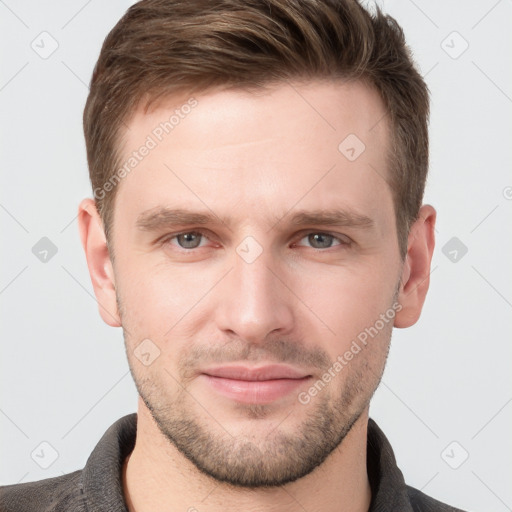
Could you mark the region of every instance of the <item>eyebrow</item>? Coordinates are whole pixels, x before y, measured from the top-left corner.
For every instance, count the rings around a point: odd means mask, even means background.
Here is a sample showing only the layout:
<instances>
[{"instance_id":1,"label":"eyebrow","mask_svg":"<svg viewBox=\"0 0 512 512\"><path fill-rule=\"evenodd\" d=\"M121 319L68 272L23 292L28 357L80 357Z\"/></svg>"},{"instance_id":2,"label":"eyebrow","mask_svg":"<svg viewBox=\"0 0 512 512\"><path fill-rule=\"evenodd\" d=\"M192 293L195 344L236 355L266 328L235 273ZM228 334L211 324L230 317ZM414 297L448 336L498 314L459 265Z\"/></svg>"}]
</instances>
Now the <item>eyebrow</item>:
<instances>
[{"instance_id":1,"label":"eyebrow","mask_svg":"<svg viewBox=\"0 0 512 512\"><path fill-rule=\"evenodd\" d=\"M190 211L185 209L176 209L160 207L155 209L147 210L139 215L135 224L142 231L153 231L174 226L203 225L223 224L229 226L233 223L227 218L222 218L211 212ZM294 226L319 225L344 227L365 228L372 228L376 223L369 217L351 210L335 209L320 209L316 210L300 210L295 212L287 222ZM274 222L271 229L284 220L289 214L285 214Z\"/></svg>"},{"instance_id":2,"label":"eyebrow","mask_svg":"<svg viewBox=\"0 0 512 512\"><path fill-rule=\"evenodd\" d=\"M155 231L162 228L176 225L207 224L224 223L223 220L211 213L204 213L191 211L183 209L174 209L162 207L145 211L138 216L136 224L139 229L147 231Z\"/></svg>"},{"instance_id":3,"label":"eyebrow","mask_svg":"<svg viewBox=\"0 0 512 512\"><path fill-rule=\"evenodd\" d=\"M374 221L368 216L349 210L331 209L327 210L299 211L292 216L289 222L294 225L303 225L316 224L345 227L349 227L370 228L374 226Z\"/></svg>"}]
</instances>

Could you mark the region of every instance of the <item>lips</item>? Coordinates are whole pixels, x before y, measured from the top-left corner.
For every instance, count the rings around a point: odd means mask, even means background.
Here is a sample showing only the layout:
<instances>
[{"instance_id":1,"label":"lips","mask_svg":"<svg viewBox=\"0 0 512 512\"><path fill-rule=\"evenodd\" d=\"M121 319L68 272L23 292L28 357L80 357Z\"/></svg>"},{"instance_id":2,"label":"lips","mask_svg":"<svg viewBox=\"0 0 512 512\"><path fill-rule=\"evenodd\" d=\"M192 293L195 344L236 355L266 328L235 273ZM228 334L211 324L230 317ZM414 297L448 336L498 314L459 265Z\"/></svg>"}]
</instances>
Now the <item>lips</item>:
<instances>
[{"instance_id":1,"label":"lips","mask_svg":"<svg viewBox=\"0 0 512 512\"><path fill-rule=\"evenodd\" d=\"M260 381L280 379L300 379L308 376L307 374L286 365L268 365L257 367L231 366L216 367L206 370L202 373L215 377L237 380L252 381Z\"/></svg>"},{"instance_id":2,"label":"lips","mask_svg":"<svg viewBox=\"0 0 512 512\"><path fill-rule=\"evenodd\" d=\"M305 372L286 365L271 364L257 367L250 367L238 365L217 367L205 369L201 375L214 392L241 403L260 404L269 403L284 397L305 383L312 376Z\"/></svg>"}]
</instances>

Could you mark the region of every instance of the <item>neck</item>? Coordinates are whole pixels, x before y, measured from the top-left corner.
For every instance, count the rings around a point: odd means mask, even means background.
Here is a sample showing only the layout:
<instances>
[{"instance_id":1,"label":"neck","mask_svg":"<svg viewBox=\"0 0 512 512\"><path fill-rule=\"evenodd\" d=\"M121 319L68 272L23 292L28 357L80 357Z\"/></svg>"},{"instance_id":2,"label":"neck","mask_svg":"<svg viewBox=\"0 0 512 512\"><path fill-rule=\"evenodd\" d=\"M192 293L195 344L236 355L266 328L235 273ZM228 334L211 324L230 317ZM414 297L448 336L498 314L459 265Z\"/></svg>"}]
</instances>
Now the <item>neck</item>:
<instances>
[{"instance_id":1,"label":"neck","mask_svg":"<svg viewBox=\"0 0 512 512\"><path fill-rule=\"evenodd\" d=\"M294 482L275 488L247 489L234 487L217 481L201 472L172 445L161 433L143 402L139 400L136 443L134 449L123 465L122 479L125 498L129 512L148 512L156 510L181 510L191 512L213 511L228 512L247 509L256 512L271 511L346 512L365 512L369 509L371 494L366 468L366 453L368 408L363 413L339 447L318 467L310 474Z\"/></svg>"}]
</instances>

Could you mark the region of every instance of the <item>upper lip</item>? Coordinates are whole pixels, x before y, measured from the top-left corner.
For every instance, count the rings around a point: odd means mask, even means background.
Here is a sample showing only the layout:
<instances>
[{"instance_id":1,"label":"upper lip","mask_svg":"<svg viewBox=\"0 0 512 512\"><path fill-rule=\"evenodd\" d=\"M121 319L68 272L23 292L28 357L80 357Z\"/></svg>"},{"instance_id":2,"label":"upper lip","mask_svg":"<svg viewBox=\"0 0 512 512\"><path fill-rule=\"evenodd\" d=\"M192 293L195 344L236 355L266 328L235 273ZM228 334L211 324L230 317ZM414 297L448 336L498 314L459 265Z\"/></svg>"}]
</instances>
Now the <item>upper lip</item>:
<instances>
[{"instance_id":1,"label":"upper lip","mask_svg":"<svg viewBox=\"0 0 512 512\"><path fill-rule=\"evenodd\" d=\"M203 374L215 377L237 380L252 381L260 381L278 379L301 379L309 376L306 372L299 370L287 365L275 364L268 364L255 367L251 367L240 365L230 365L214 367L203 370Z\"/></svg>"}]
</instances>

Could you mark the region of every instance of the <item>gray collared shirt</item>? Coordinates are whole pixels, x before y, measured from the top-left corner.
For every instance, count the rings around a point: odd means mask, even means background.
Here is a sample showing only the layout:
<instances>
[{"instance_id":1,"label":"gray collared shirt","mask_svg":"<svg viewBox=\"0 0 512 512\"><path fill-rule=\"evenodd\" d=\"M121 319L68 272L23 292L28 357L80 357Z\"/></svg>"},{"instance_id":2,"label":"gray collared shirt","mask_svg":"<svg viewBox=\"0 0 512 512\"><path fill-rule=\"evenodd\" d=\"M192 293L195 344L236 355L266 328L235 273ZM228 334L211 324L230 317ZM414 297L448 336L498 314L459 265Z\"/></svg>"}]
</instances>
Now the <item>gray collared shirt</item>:
<instances>
[{"instance_id":1,"label":"gray collared shirt","mask_svg":"<svg viewBox=\"0 0 512 512\"><path fill-rule=\"evenodd\" d=\"M133 413L118 420L105 433L89 457L84 468L69 474L39 481L4 486L0 488L0 512L127 512L122 485L122 468L125 459L135 446L137 414ZM370 419L368 426L367 466L372 495L372 500L369 512L463 512L458 509L439 502L406 485L402 474L397 465L390 443L375 422Z\"/></svg>"}]
</instances>

